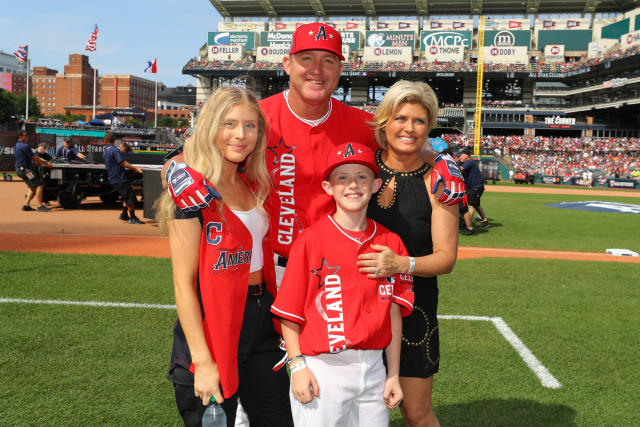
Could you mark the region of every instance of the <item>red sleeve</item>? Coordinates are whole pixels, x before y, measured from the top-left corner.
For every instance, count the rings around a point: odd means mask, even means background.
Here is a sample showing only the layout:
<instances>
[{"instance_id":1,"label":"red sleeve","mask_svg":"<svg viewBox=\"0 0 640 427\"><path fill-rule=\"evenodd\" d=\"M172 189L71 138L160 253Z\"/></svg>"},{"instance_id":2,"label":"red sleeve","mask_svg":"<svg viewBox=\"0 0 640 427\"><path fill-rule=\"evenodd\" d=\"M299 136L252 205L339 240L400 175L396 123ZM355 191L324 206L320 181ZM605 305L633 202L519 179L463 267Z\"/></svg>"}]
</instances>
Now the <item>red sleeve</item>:
<instances>
[{"instance_id":1,"label":"red sleeve","mask_svg":"<svg viewBox=\"0 0 640 427\"><path fill-rule=\"evenodd\" d=\"M413 276L409 274L395 274L395 282L393 294L393 302L401 306L401 312L403 317L406 317L410 315L413 309L414 298L413 283ZM396 234L397 244L397 254L404 256L408 256L409 254L401 240Z\"/></svg>"},{"instance_id":2,"label":"red sleeve","mask_svg":"<svg viewBox=\"0 0 640 427\"><path fill-rule=\"evenodd\" d=\"M308 290L308 276L309 268L307 267L306 250L306 246L304 234L301 234L293 245L290 254L282 281L276 298L271 308L272 315L303 325L306 321L304 314L304 308Z\"/></svg>"}]
</instances>

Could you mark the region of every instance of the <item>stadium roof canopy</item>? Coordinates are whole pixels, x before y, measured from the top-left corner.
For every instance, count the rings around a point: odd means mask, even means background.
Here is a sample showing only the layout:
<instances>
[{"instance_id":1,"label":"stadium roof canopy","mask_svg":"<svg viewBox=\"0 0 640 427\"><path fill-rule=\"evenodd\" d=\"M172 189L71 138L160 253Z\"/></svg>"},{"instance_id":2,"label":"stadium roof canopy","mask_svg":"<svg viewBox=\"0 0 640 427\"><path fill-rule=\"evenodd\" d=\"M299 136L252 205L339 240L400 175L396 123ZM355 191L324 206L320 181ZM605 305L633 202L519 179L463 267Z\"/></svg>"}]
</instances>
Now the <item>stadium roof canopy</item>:
<instances>
[{"instance_id":1,"label":"stadium roof canopy","mask_svg":"<svg viewBox=\"0 0 640 427\"><path fill-rule=\"evenodd\" d=\"M508 15L588 13L624 12L640 6L640 0L513 0L509 1L499 0L415 0L411 1L403 0L209 0L223 18L246 17L298 17L313 16L324 17L335 16L346 17L369 16L418 16L441 15Z\"/></svg>"}]
</instances>

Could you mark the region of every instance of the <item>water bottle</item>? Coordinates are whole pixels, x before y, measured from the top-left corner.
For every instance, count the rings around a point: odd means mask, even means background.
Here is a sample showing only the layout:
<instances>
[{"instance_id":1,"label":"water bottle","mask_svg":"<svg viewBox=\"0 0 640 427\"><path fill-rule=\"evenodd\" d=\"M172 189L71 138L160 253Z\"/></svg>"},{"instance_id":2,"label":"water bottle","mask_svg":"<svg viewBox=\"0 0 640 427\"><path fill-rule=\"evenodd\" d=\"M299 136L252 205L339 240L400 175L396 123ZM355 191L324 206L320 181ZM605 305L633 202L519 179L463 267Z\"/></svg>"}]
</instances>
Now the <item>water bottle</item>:
<instances>
[{"instance_id":1,"label":"water bottle","mask_svg":"<svg viewBox=\"0 0 640 427\"><path fill-rule=\"evenodd\" d=\"M223 408L220 404L216 403L214 398L211 396L211 403L207 407L203 415L202 422L202 427L227 427L227 418Z\"/></svg>"}]
</instances>

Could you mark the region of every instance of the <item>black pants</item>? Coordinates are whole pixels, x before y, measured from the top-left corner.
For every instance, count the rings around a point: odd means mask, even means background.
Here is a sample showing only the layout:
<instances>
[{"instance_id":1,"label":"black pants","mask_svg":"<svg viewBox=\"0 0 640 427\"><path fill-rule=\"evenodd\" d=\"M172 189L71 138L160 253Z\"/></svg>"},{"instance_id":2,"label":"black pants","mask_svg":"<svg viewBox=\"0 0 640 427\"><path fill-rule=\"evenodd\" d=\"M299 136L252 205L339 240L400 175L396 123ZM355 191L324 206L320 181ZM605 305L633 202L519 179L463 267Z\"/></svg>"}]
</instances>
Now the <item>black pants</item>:
<instances>
[{"instance_id":1,"label":"black pants","mask_svg":"<svg viewBox=\"0 0 640 427\"><path fill-rule=\"evenodd\" d=\"M274 373L271 368L283 357L284 353L278 349L278 336L273 327L270 309L273 299L270 294L266 293L260 297L248 296L245 307L238 352L239 364L239 388L237 393L229 399L225 399L222 405L227 416L228 427L234 426L238 396L247 414L251 427L281 427L293 426L289 397L289 379L285 367ZM202 404L201 399L195 397L193 387L193 375L181 367L176 367L174 373L174 388L178 409L187 427L200 427L202 416L206 408ZM183 375L178 370L185 372L190 378L190 385L177 376Z\"/></svg>"}]
</instances>

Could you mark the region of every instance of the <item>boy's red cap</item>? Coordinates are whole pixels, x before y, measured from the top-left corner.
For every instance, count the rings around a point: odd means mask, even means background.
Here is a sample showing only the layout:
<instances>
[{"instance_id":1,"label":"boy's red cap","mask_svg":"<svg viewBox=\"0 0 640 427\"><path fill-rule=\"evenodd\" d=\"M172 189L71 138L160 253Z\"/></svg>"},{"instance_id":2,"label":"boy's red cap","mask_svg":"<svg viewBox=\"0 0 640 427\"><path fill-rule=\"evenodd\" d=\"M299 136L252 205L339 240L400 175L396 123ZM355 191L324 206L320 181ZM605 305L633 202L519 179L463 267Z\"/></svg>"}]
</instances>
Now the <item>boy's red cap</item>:
<instances>
[{"instance_id":1,"label":"boy's red cap","mask_svg":"<svg viewBox=\"0 0 640 427\"><path fill-rule=\"evenodd\" d=\"M322 23L311 23L299 26L293 34L290 56L302 51L311 50L318 50L327 51L336 54L341 60L345 59L342 53L342 41L340 33L330 26Z\"/></svg>"},{"instance_id":2,"label":"boy's red cap","mask_svg":"<svg viewBox=\"0 0 640 427\"><path fill-rule=\"evenodd\" d=\"M327 156L324 177L328 178L329 175L335 168L344 164L351 164L355 163L364 165L371 169L377 177L379 169L376 163L374 153L370 148L361 144L353 142L348 142L332 149Z\"/></svg>"}]
</instances>

